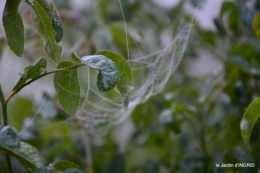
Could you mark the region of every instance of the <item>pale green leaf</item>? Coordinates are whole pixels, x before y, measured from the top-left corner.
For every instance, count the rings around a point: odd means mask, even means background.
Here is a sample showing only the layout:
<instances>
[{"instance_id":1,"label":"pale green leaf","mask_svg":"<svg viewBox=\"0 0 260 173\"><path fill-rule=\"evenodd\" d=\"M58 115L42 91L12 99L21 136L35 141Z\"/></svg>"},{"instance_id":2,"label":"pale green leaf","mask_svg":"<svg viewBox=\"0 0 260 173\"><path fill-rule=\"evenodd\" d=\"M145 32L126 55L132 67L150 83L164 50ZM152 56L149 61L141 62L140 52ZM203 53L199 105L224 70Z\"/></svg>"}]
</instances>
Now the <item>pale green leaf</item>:
<instances>
[{"instance_id":1,"label":"pale green leaf","mask_svg":"<svg viewBox=\"0 0 260 173\"><path fill-rule=\"evenodd\" d=\"M7 41L10 48L16 55L21 57L23 55L24 49L24 28L21 16L20 15L18 12L18 7L20 3L20 0L7 0L5 6L3 13L2 19L4 28L5 30Z\"/></svg>"},{"instance_id":2,"label":"pale green leaf","mask_svg":"<svg viewBox=\"0 0 260 173\"><path fill-rule=\"evenodd\" d=\"M120 92L121 96L122 97L125 109L127 109L130 95L133 89L132 80L133 80L131 67L129 65L126 60L119 55L113 52L105 50L104 50L96 53L96 55L103 55L113 61L117 67L119 73L119 77L117 82L117 86Z\"/></svg>"},{"instance_id":3,"label":"pale green leaf","mask_svg":"<svg viewBox=\"0 0 260 173\"><path fill-rule=\"evenodd\" d=\"M55 62L59 62L60 61L61 51L62 50L60 46L56 41L55 38L56 33L55 32L52 26L52 19L40 4L36 1L33 2L32 11L32 17L34 26L38 33L42 38L44 41L44 50L47 56Z\"/></svg>"},{"instance_id":4,"label":"pale green leaf","mask_svg":"<svg viewBox=\"0 0 260 173\"><path fill-rule=\"evenodd\" d=\"M60 71L55 73L54 78L54 84L57 94L60 103L63 109L70 114L75 114L78 108L80 99L80 85L79 85L77 69L69 69L71 70L66 70ZM68 61L63 61L59 63L57 67L58 69L62 68L71 67L73 66L73 63Z\"/></svg>"},{"instance_id":5,"label":"pale green leaf","mask_svg":"<svg viewBox=\"0 0 260 173\"><path fill-rule=\"evenodd\" d=\"M13 91L17 89L23 85L24 84L30 79L32 79L40 75L46 67L47 65L46 59L44 58L42 58L40 59L32 65L29 66L24 69L24 73L22 74L21 75L21 76L18 82L13 89Z\"/></svg>"},{"instance_id":6,"label":"pale green leaf","mask_svg":"<svg viewBox=\"0 0 260 173\"><path fill-rule=\"evenodd\" d=\"M254 126L260 116L260 98L257 99L251 102L244 114L244 115L241 121L240 126L242 137L245 143L248 144L249 144L251 134Z\"/></svg>"},{"instance_id":7,"label":"pale green leaf","mask_svg":"<svg viewBox=\"0 0 260 173\"><path fill-rule=\"evenodd\" d=\"M81 63L81 59L75 52L71 54L71 57L74 61L79 63L80 61Z\"/></svg>"},{"instance_id":8,"label":"pale green leaf","mask_svg":"<svg viewBox=\"0 0 260 173\"><path fill-rule=\"evenodd\" d=\"M99 91L103 92L108 91L114 88L118 80L119 74L118 70L114 62L108 58L102 55L93 55L91 56L83 56L81 59L82 62L88 65L93 68L98 69L100 70L97 80L97 86L99 90Z\"/></svg>"},{"instance_id":9,"label":"pale green leaf","mask_svg":"<svg viewBox=\"0 0 260 173\"><path fill-rule=\"evenodd\" d=\"M0 129L1 127L0 134L0 146L7 147L19 147L20 138L19 137L17 133L12 127L8 126L1 126Z\"/></svg>"},{"instance_id":10,"label":"pale green leaf","mask_svg":"<svg viewBox=\"0 0 260 173\"><path fill-rule=\"evenodd\" d=\"M33 171L40 167L44 166L43 160L40 154L36 148L24 142L20 142L20 146L18 147L12 148L8 147L0 146L0 150L1 150L10 155L14 157L21 162L21 163L24 167L30 171Z\"/></svg>"}]
</instances>

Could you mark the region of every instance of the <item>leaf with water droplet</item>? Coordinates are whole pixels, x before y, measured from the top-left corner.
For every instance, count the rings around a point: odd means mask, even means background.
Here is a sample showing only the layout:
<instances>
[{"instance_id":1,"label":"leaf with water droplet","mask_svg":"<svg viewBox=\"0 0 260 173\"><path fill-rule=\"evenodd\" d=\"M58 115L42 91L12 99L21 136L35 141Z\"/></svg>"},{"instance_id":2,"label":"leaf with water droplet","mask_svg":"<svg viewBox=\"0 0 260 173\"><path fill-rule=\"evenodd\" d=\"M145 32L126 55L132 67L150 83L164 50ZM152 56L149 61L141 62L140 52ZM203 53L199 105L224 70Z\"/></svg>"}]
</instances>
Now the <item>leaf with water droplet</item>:
<instances>
[{"instance_id":1,"label":"leaf with water droplet","mask_svg":"<svg viewBox=\"0 0 260 173\"><path fill-rule=\"evenodd\" d=\"M105 56L101 55L93 55L89 56L83 56L81 59L82 63L84 63L88 65L93 68L98 69L100 70L98 74L97 81L97 86L99 90L99 91L104 92L108 91L114 88L117 82L119 77L119 73L117 67L114 62Z\"/></svg>"},{"instance_id":2,"label":"leaf with water droplet","mask_svg":"<svg viewBox=\"0 0 260 173\"><path fill-rule=\"evenodd\" d=\"M117 86L123 100L125 110L127 109L129 102L130 93L131 93L133 89L132 80L133 80L131 67L130 66L126 60L121 56L120 55L110 51L106 50L103 50L98 52L97 51L96 55L103 55L105 56L114 62L117 67L119 73L119 77L117 82Z\"/></svg>"}]
</instances>

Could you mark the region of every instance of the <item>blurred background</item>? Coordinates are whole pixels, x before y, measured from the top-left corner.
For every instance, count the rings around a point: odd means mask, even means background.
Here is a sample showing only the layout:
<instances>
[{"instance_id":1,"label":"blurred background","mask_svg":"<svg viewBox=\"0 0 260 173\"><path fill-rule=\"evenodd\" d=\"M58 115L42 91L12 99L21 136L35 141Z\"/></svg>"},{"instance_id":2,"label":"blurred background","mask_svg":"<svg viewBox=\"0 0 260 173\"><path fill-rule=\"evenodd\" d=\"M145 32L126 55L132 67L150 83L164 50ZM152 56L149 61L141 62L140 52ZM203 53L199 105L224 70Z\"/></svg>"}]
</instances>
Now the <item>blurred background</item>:
<instances>
[{"instance_id":1,"label":"blurred background","mask_svg":"<svg viewBox=\"0 0 260 173\"><path fill-rule=\"evenodd\" d=\"M68 160L78 164L85 172L90 167L94 173L161 173L190 172L194 173L213 172L242 172L249 173L258 171L260 162L259 139L260 130L259 121L254 127L249 146L244 145L240 132L240 121L247 107L252 100L260 96L260 65L260 41L254 33L252 26L252 22L260 7L260 0L217 1L211 0L148 0L144 1L132 0L122 0L122 6L127 24L138 39L136 45L129 39L130 54L134 54L138 45L141 49L145 47L145 39L143 32L157 33L160 37L168 27L178 28L183 24L181 19L192 16L195 21L184 57L176 72L172 76L163 92L151 98L145 103L137 106L131 116L122 123L112 129L106 136L97 138L85 133L86 129L71 125L66 121L66 117L57 102L51 75L43 78L25 88L10 101L8 109L10 125L14 127L19 131L27 127L21 134L21 138L39 149L45 160L46 165L61 160ZM63 23L64 31L64 36L61 42L63 49L62 60L70 59L71 52L76 52L80 55L90 55L101 49L108 49L119 53L127 58L127 47L125 36L124 24L118 0L77 0L73 1L65 0L54 0ZM42 41L33 28L30 16L30 10L26 4L22 2L19 9L24 21L26 46L23 57L16 57L10 50L6 42L2 24L0 28L0 82L6 95L8 95L18 80L25 67L31 64L44 55L42 48ZM216 163L255 163L255 168L226 168L216 167ZM25 172L19 162L13 159L15 172ZM79 69L81 84L83 88L86 84L84 77L86 71ZM6 166L1 154L0 161L0 172L6 172ZM6 1L0 0L0 6L1 16ZM48 63L48 70L56 69L53 64ZM156 43L161 42L159 37L152 40ZM36 118L31 123L32 117L37 114ZM47 94L46 101L42 102Z\"/></svg>"}]
</instances>

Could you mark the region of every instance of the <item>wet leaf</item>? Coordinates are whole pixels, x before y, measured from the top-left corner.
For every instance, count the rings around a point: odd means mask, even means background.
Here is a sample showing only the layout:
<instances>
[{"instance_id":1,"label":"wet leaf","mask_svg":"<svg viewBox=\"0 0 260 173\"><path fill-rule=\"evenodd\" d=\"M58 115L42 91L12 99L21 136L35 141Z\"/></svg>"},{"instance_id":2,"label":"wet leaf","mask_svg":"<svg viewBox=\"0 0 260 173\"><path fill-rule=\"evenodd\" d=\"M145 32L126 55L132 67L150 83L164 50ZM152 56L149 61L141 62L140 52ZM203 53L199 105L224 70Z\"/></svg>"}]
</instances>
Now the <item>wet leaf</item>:
<instances>
[{"instance_id":1,"label":"wet leaf","mask_svg":"<svg viewBox=\"0 0 260 173\"><path fill-rule=\"evenodd\" d=\"M125 109L127 109L127 108L129 101L130 93L131 93L133 89L132 80L133 80L131 67L129 65L126 60L119 55L110 51L104 50L96 53L96 55L103 55L105 56L114 62L117 67L119 73L119 77L117 82L117 86L120 92L121 96L122 97Z\"/></svg>"},{"instance_id":2,"label":"wet leaf","mask_svg":"<svg viewBox=\"0 0 260 173\"><path fill-rule=\"evenodd\" d=\"M17 133L12 127L8 126L1 126L0 129L1 127L0 136L0 146L7 147L19 147L20 138L19 137Z\"/></svg>"},{"instance_id":3,"label":"wet leaf","mask_svg":"<svg viewBox=\"0 0 260 173\"><path fill-rule=\"evenodd\" d=\"M20 143L19 147L12 148L8 147L5 147L0 145L0 150L1 150L10 155L14 157L21 162L21 163L24 167L30 171L33 171L40 167L44 166L42 156L41 158L40 154L36 148L24 142L20 142Z\"/></svg>"},{"instance_id":4,"label":"wet leaf","mask_svg":"<svg viewBox=\"0 0 260 173\"><path fill-rule=\"evenodd\" d=\"M63 35L63 27L62 22L58 13L57 10L55 10L52 17L52 26L56 34L55 35L55 39L58 44L61 40Z\"/></svg>"},{"instance_id":5,"label":"wet leaf","mask_svg":"<svg viewBox=\"0 0 260 173\"><path fill-rule=\"evenodd\" d=\"M99 90L99 91L103 92L108 91L114 88L118 80L119 74L117 67L113 61L106 57L102 55L94 55L90 56L83 56L81 59L82 62L88 65L93 68L98 69L100 70L98 74L97 82L97 86Z\"/></svg>"}]
</instances>

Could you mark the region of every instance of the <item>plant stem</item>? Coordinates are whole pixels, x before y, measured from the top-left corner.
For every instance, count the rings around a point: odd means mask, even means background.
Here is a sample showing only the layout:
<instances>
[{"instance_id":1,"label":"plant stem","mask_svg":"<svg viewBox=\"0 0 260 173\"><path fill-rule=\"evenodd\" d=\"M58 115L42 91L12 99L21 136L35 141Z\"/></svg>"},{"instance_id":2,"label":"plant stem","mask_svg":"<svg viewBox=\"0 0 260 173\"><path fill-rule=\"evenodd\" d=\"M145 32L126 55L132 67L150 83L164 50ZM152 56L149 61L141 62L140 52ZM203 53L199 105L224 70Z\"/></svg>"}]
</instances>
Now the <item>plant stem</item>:
<instances>
[{"instance_id":1,"label":"plant stem","mask_svg":"<svg viewBox=\"0 0 260 173\"><path fill-rule=\"evenodd\" d=\"M46 72L38 76L37 77L30 80L15 90L11 92L7 98L6 97L5 103L7 104L10 99L22 89L26 86L35 81L49 74L50 74L62 71L69 70L80 67L81 66L86 65L84 64L75 64L74 66L63 68L58 69L48 72Z\"/></svg>"},{"instance_id":2,"label":"plant stem","mask_svg":"<svg viewBox=\"0 0 260 173\"><path fill-rule=\"evenodd\" d=\"M3 125L6 126L8 125L7 112L7 104L4 98L4 95L0 84L0 98L2 107L2 111L3 117L2 116L3 120Z\"/></svg>"},{"instance_id":3,"label":"plant stem","mask_svg":"<svg viewBox=\"0 0 260 173\"><path fill-rule=\"evenodd\" d=\"M0 86L0 99L2 107L3 121L3 125L6 126L8 125L7 112L7 103L4 98L4 96L1 85ZM11 160L9 155L6 153L4 153L6 161L7 167L8 167L8 171L9 173L13 173L12 168Z\"/></svg>"}]
</instances>

